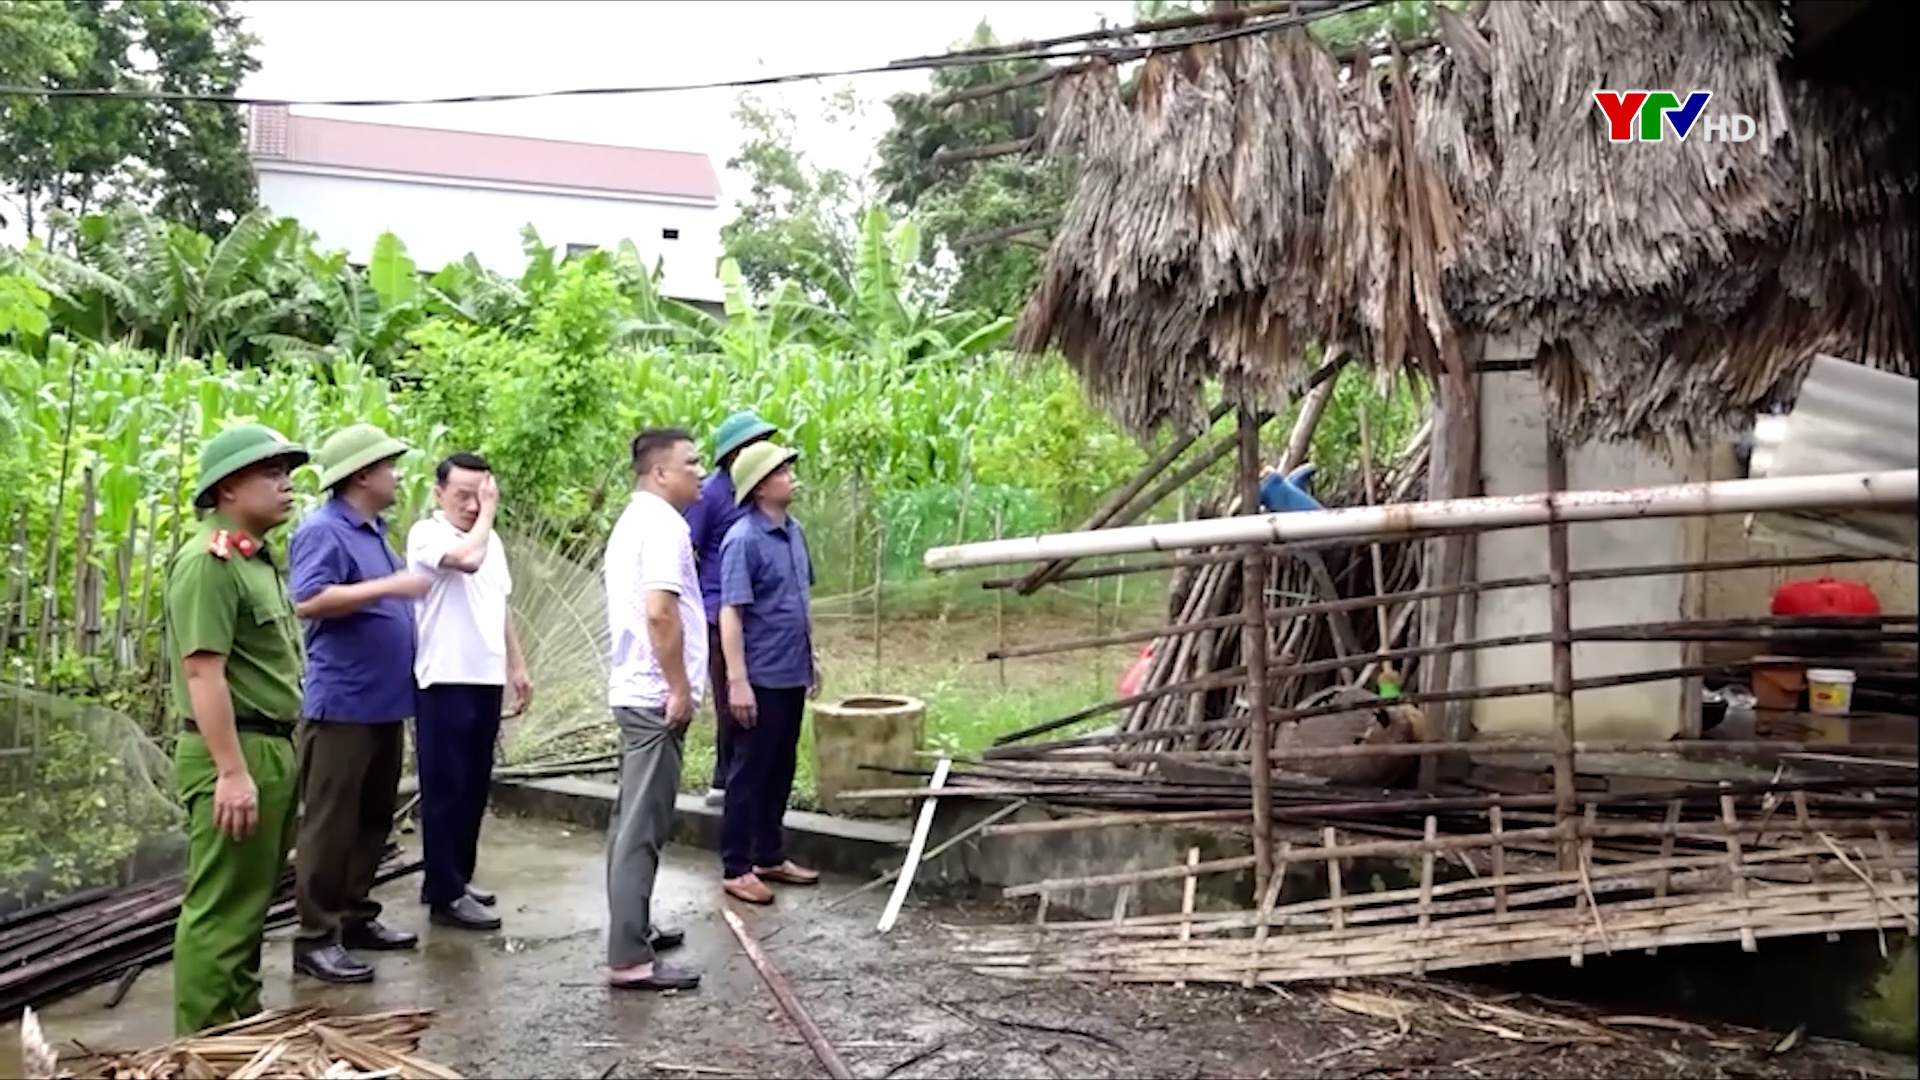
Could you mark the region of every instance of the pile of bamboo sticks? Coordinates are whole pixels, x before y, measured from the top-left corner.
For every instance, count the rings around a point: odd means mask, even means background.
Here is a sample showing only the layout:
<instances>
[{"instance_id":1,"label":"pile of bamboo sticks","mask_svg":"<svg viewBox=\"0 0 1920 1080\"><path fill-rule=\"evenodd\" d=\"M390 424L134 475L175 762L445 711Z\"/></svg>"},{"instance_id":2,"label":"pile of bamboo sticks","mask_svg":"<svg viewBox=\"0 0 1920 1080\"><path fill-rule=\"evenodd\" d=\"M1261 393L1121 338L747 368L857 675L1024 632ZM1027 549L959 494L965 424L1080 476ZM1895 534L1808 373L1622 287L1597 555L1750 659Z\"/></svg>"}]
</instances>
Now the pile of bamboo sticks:
<instances>
[{"instance_id":1,"label":"pile of bamboo sticks","mask_svg":"<svg viewBox=\"0 0 1920 1080\"><path fill-rule=\"evenodd\" d=\"M1284 551L1267 561L1268 667L1273 673L1268 701L1285 704L1322 702L1338 691L1365 688L1379 671L1372 655L1407 645L1417 628L1413 603L1368 619L1364 600L1416 588L1421 576L1421 543L1401 540L1377 544L1341 544ZM1176 633L1154 640L1149 674L1121 715L1120 731L1141 732L1188 726L1198 720L1244 715L1248 707L1243 692L1247 679L1239 625L1210 626L1246 609L1239 549L1220 549L1224 561L1182 567L1174 576L1169 610ZM1423 434L1400 461L1380 471L1376 481L1352 478L1324 493L1321 501L1333 506L1362 504L1376 488L1391 502L1414 500L1425 487L1430 444ZM1245 745L1245 726L1178 740L1187 749L1242 749Z\"/></svg>"},{"instance_id":2,"label":"pile of bamboo sticks","mask_svg":"<svg viewBox=\"0 0 1920 1080\"><path fill-rule=\"evenodd\" d=\"M141 970L171 957L175 927L180 914L183 878L177 874L130 886L95 890L0 918L0 1015L14 1015L23 1007L45 1004L118 977L124 981L112 1000L115 1004ZM284 869L268 920L268 927L284 926L295 919L292 866ZM381 884L412 874L420 868L419 860L400 860L398 847L390 846L377 878Z\"/></svg>"},{"instance_id":3,"label":"pile of bamboo sticks","mask_svg":"<svg viewBox=\"0 0 1920 1080\"><path fill-rule=\"evenodd\" d=\"M74 1080L241 1080L293 1080L297 1078L326 1078L330 1080L371 1080L385 1077L400 1080L461 1080L458 1072L418 1056L419 1042L431 1023L431 1011L406 1010L359 1016L333 1016L323 1007L270 1011L144 1051L95 1055L86 1061L77 1074L29 1073L29 1080L55 1080L56 1075L72 1075ZM29 1046L26 1061L45 1061L50 1056L46 1048ZM30 1012L22 1030L37 1036L39 1029Z\"/></svg>"},{"instance_id":4,"label":"pile of bamboo sticks","mask_svg":"<svg viewBox=\"0 0 1920 1080\"><path fill-rule=\"evenodd\" d=\"M1432 797L1422 813L1386 804L1301 806L1277 791L1273 812L1280 831L1273 872L1253 902L1214 911L1195 911L1196 884L1206 877L1248 875L1256 859L1238 855L1202 861L1195 847L1184 864L1044 880L1010 887L1007 896L1039 898L1041 917L1034 926L961 933L963 948L981 972L1017 978L1059 977L1164 982L1280 982L1433 971L1563 957L1578 965L1587 954L1728 941L1752 951L1763 938L1868 930L1920 932L1916 908L1915 794L1910 784L1775 780L1740 785L1710 784L1635 795L1591 793L1581 796L1582 815L1561 820L1547 797ZM1190 820L1250 824L1250 809L1226 811L1120 812L990 826L985 833L1002 834ZM1099 889L1119 891L1111 918L1046 922L1049 900ZM1154 883L1183 886L1179 910L1127 910ZM1417 866L1411 885L1386 881Z\"/></svg>"}]
</instances>

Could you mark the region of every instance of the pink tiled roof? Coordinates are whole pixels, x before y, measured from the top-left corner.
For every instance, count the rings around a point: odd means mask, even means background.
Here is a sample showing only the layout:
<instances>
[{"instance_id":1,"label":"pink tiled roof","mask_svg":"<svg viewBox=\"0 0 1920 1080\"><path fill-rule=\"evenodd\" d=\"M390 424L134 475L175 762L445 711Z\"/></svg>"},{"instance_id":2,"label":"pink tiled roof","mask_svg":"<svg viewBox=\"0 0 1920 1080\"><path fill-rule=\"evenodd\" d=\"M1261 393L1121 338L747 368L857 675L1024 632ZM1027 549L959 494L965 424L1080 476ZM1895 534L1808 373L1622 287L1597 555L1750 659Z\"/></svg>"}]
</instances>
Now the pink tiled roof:
<instances>
[{"instance_id":1,"label":"pink tiled roof","mask_svg":"<svg viewBox=\"0 0 1920 1080\"><path fill-rule=\"evenodd\" d=\"M454 178L717 200L722 192L711 159L704 153L635 148L290 115L281 107L254 110L250 147L255 161L283 161L307 165Z\"/></svg>"}]
</instances>

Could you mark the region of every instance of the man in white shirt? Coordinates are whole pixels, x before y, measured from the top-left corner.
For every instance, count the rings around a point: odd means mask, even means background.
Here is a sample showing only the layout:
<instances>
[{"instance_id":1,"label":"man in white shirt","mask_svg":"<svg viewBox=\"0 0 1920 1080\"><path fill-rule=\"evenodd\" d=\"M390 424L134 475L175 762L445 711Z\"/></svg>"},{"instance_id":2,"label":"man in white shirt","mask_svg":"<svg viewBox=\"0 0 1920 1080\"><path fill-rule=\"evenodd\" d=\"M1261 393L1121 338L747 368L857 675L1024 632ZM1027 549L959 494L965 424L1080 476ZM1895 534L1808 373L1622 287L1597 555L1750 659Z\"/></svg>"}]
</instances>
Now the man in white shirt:
<instances>
[{"instance_id":1,"label":"man in white shirt","mask_svg":"<svg viewBox=\"0 0 1920 1080\"><path fill-rule=\"evenodd\" d=\"M610 643L609 703L619 730L620 783L608 845L609 937L608 984L618 989L679 990L697 987L699 975L656 960L656 952L680 943L682 934L660 929L652 920L652 895L663 849L671 834L682 767L685 732L706 689L708 634L689 527L682 513L699 497L702 472L692 436L680 429L650 429L636 436L631 447L637 487L608 540L604 569Z\"/></svg>"},{"instance_id":2,"label":"man in white shirt","mask_svg":"<svg viewBox=\"0 0 1920 1080\"><path fill-rule=\"evenodd\" d=\"M502 541L493 529L498 503L498 489L484 457L465 452L452 455L437 465L433 492L440 509L411 527L407 540L408 567L433 579L416 612L415 678L417 685L415 743L421 802L420 818L426 874L422 896L436 925L482 931L498 929L502 922L491 910L495 896L473 884L479 835L485 815L504 701L510 714L523 710L530 701L531 685L508 605L513 583Z\"/></svg>"}]
</instances>

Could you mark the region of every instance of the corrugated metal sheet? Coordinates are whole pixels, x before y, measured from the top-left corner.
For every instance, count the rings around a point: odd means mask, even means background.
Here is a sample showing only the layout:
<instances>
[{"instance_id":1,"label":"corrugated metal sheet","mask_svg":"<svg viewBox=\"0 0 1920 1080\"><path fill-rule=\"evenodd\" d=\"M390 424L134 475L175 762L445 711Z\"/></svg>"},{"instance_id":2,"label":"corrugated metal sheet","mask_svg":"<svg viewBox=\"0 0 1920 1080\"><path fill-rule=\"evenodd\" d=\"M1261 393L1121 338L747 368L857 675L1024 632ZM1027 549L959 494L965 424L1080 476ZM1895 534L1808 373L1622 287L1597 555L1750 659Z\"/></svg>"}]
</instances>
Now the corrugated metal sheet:
<instances>
[{"instance_id":1,"label":"corrugated metal sheet","mask_svg":"<svg viewBox=\"0 0 1920 1080\"><path fill-rule=\"evenodd\" d=\"M1824 355L1816 357L1789 415L1763 417L1755 426L1751 474L1778 477L1920 468L1920 381ZM1849 512L1812 514L1752 514L1747 525L1756 537L1799 538L1850 552L1913 560L1920 535L1913 513Z\"/></svg>"}]
</instances>

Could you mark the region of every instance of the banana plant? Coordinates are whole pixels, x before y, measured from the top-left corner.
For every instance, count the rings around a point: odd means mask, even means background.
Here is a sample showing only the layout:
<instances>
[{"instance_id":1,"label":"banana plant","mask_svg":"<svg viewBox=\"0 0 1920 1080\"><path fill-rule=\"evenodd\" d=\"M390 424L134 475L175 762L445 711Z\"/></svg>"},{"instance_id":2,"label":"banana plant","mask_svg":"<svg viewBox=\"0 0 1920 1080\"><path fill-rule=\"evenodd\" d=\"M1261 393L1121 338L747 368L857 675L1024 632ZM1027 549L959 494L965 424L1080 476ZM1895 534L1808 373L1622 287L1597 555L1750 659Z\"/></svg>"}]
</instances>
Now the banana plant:
<instances>
[{"instance_id":1,"label":"banana plant","mask_svg":"<svg viewBox=\"0 0 1920 1080\"><path fill-rule=\"evenodd\" d=\"M927 300L927 291L918 287L922 240L918 226L909 219L893 224L885 210L875 205L864 214L850 275L816 252L797 253L822 301L815 306L815 342L830 350L905 356L911 364L926 363L945 366L979 357L998 347L1012 331L1013 319L980 312L939 310Z\"/></svg>"},{"instance_id":2,"label":"banana plant","mask_svg":"<svg viewBox=\"0 0 1920 1080\"><path fill-rule=\"evenodd\" d=\"M377 237L363 272L354 268L343 251L321 253L309 248L303 253L307 300L318 308L329 336L316 343L314 333L304 337L278 335L270 342L283 357L303 359L324 366L343 358L364 362L383 374L391 371L398 356L408 348L408 335L437 314L472 321L462 303L434 284L470 285L465 264L453 264L432 281L424 279L401 239L390 232Z\"/></svg>"},{"instance_id":3,"label":"banana plant","mask_svg":"<svg viewBox=\"0 0 1920 1080\"><path fill-rule=\"evenodd\" d=\"M288 291L269 287L270 269L290 253L298 236L298 225L259 208L247 214L218 243L190 228L172 224L130 206L83 218L78 227L78 254L70 255L35 245L27 249L25 263L54 300L54 321L68 332L98 342L123 340L172 356L219 354L246 357L294 311L295 301Z\"/></svg>"}]
</instances>

